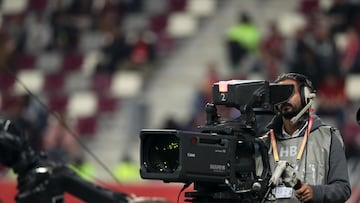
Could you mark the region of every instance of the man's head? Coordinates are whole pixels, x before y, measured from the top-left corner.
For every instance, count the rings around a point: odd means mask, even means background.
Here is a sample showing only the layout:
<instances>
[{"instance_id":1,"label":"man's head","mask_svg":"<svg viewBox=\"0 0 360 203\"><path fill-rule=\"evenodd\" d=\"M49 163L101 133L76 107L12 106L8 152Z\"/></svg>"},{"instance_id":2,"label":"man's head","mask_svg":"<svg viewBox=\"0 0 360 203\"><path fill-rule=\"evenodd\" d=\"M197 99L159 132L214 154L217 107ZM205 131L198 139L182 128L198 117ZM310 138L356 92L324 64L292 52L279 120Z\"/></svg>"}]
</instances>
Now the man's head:
<instances>
[{"instance_id":1,"label":"man's head","mask_svg":"<svg viewBox=\"0 0 360 203\"><path fill-rule=\"evenodd\" d=\"M314 90L311 81L308 80L307 77L300 74L294 73L288 73L286 74L280 75L275 81L276 83L283 84L290 84L294 85L294 92L292 96L290 97L288 101L281 104L279 109L282 116L287 119L290 119L297 115L303 108L307 106L311 99L315 98Z\"/></svg>"}]
</instances>

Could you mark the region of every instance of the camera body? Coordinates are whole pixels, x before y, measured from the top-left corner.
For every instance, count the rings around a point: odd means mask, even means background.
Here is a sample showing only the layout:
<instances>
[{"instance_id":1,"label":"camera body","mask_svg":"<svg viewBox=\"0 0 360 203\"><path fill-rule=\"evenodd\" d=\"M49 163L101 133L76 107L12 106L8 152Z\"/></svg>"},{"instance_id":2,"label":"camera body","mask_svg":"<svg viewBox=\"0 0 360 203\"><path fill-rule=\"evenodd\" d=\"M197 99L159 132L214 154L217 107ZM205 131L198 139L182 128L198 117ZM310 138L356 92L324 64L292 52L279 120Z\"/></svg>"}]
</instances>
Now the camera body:
<instances>
[{"instance_id":1,"label":"camera body","mask_svg":"<svg viewBox=\"0 0 360 203\"><path fill-rule=\"evenodd\" d=\"M151 129L144 129L140 132L141 144L140 158L141 162L140 174L142 178L161 180L165 182L174 182L195 183L195 192L188 194L194 199L199 200L199 194L203 200L205 194L207 200L221 199L232 200L237 200L245 194L250 194L250 199L259 199L265 192L271 173L267 153L268 149L266 143L261 139L261 135L257 134L256 115L264 113L274 113L274 106L287 100L293 94L293 85L287 85L272 84L262 80L231 80L229 81L221 81L213 84L213 103L206 104L206 124L198 127L199 132L173 130ZM235 108L240 111L240 116L234 119L222 119L217 113L216 105L224 105L228 107Z\"/></svg>"},{"instance_id":2,"label":"camera body","mask_svg":"<svg viewBox=\"0 0 360 203\"><path fill-rule=\"evenodd\" d=\"M141 167L141 174L143 178L156 179L163 180L167 182L189 182L198 181L223 182L224 177L228 174L230 169L228 160L234 153L234 142L235 137L227 135L213 135L205 133L191 132L172 130L143 130L141 133L141 138L143 146L141 147L142 161L144 167ZM150 148L153 150L146 151L147 147L156 146L155 148ZM156 140L156 144L152 142ZM175 144L168 144L170 143L177 143ZM156 150L158 147L160 151Z\"/></svg>"}]
</instances>

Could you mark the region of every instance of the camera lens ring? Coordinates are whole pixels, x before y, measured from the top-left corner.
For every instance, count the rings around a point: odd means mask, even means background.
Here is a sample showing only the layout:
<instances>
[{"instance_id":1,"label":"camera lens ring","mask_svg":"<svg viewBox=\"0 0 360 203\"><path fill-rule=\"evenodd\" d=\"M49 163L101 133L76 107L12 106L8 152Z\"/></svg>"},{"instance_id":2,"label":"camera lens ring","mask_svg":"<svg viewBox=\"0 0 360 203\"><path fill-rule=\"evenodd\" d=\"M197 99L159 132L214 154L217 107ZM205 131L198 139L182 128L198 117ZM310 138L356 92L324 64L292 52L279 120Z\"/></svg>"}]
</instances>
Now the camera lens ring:
<instances>
[{"instance_id":1,"label":"camera lens ring","mask_svg":"<svg viewBox=\"0 0 360 203\"><path fill-rule=\"evenodd\" d=\"M147 137L145 141L144 148L144 155L143 153L144 161L144 165L149 172L164 173L173 173L179 166L179 139L175 135L171 134L172 135L164 134L159 134L153 135Z\"/></svg>"}]
</instances>

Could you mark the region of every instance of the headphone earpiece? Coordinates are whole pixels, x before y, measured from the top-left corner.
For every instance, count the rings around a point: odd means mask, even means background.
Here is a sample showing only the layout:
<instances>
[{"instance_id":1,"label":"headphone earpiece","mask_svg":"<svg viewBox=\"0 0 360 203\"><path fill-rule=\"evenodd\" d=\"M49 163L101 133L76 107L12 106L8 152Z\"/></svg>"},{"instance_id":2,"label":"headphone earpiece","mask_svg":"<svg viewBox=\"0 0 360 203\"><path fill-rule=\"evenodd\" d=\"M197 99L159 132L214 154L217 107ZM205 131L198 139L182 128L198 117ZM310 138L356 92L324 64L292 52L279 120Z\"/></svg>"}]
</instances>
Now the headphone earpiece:
<instances>
[{"instance_id":1,"label":"headphone earpiece","mask_svg":"<svg viewBox=\"0 0 360 203\"><path fill-rule=\"evenodd\" d=\"M310 89L307 86L303 85L305 86L301 87L300 92L301 98L301 102L303 107L307 105L309 101L310 98L309 97L311 93Z\"/></svg>"},{"instance_id":2,"label":"headphone earpiece","mask_svg":"<svg viewBox=\"0 0 360 203\"><path fill-rule=\"evenodd\" d=\"M300 87L300 91L302 106L305 107L310 101L311 100L315 98L316 96L315 92L312 87L311 83L308 79L304 79L306 80L304 81L302 87Z\"/></svg>"}]
</instances>

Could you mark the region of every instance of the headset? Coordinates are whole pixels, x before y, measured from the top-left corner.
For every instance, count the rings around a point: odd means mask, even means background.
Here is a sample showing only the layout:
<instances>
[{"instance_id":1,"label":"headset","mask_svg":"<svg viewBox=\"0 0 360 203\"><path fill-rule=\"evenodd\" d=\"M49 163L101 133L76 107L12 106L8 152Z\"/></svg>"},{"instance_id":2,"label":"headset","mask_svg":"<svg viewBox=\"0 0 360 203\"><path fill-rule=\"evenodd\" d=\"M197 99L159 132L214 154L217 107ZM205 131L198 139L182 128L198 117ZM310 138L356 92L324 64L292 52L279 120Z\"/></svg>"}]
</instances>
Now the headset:
<instances>
[{"instance_id":1,"label":"headset","mask_svg":"<svg viewBox=\"0 0 360 203\"><path fill-rule=\"evenodd\" d=\"M316 92L313 86L311 81L305 76L301 74L297 73L287 73L278 77L275 81L276 83L287 79L295 80L299 85L299 93L300 91L302 109L298 114L291 119L291 123L296 123L301 116L309 109L310 109L316 96Z\"/></svg>"}]
</instances>

